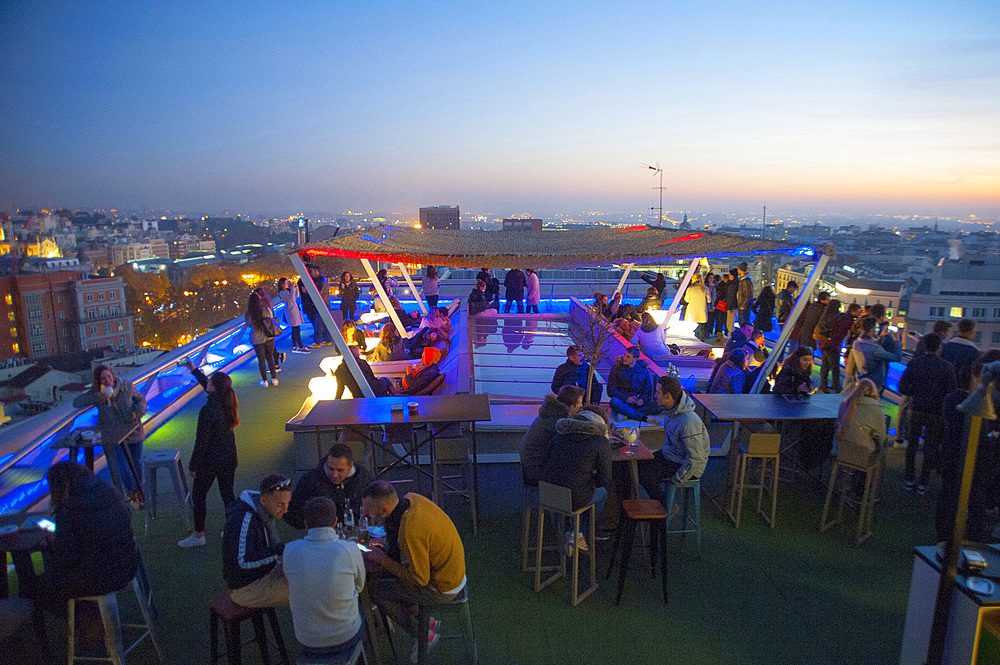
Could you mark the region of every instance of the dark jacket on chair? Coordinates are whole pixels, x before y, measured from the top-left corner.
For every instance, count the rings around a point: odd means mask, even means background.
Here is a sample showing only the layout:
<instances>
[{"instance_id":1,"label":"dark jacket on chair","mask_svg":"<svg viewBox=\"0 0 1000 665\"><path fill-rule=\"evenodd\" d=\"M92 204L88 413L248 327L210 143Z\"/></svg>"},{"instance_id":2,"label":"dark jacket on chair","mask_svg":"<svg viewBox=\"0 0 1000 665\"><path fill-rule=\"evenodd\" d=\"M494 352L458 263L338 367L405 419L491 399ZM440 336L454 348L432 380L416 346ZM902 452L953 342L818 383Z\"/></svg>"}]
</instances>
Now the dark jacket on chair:
<instances>
[{"instance_id":1,"label":"dark jacket on chair","mask_svg":"<svg viewBox=\"0 0 1000 665\"><path fill-rule=\"evenodd\" d=\"M579 416L561 419L556 424L556 433L549 456L539 480L570 489L572 494L572 508L576 510L588 504L597 486L610 486L612 449L603 423L598 424Z\"/></svg>"},{"instance_id":2,"label":"dark jacket on chair","mask_svg":"<svg viewBox=\"0 0 1000 665\"><path fill-rule=\"evenodd\" d=\"M98 477L88 476L80 479L79 483L53 513L56 530L54 539L44 555L45 566L44 581L64 598L103 595L122 589L134 578L139 560L131 526L131 516L122 496L110 483Z\"/></svg>"},{"instance_id":3,"label":"dark jacket on chair","mask_svg":"<svg viewBox=\"0 0 1000 665\"><path fill-rule=\"evenodd\" d=\"M569 407L558 400L555 395L549 394L539 409L537 417L531 424L521 440L519 452L520 457L523 483L527 486L537 486L540 477L550 454L553 439L556 432L556 424L558 420L569 417Z\"/></svg>"}]
</instances>

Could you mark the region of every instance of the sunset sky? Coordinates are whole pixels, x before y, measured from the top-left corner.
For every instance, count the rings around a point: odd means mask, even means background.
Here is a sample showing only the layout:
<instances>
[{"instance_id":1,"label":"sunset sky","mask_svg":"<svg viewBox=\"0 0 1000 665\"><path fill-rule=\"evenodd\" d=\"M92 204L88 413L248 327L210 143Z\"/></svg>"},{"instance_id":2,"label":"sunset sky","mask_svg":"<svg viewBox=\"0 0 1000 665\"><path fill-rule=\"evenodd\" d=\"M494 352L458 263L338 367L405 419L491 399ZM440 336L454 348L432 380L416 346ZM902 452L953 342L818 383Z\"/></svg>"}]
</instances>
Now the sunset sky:
<instances>
[{"instance_id":1,"label":"sunset sky","mask_svg":"<svg viewBox=\"0 0 1000 665\"><path fill-rule=\"evenodd\" d=\"M643 164L663 166L666 210L733 211L768 209L793 212L882 212L1000 216L1000 2L911 0L889 3L850 1L820 5L791 2L352 2L0 3L0 211L36 206L158 208L211 212L368 209L413 212L421 205L448 204L505 215L600 210L647 212L657 202L656 178Z\"/></svg>"}]
</instances>

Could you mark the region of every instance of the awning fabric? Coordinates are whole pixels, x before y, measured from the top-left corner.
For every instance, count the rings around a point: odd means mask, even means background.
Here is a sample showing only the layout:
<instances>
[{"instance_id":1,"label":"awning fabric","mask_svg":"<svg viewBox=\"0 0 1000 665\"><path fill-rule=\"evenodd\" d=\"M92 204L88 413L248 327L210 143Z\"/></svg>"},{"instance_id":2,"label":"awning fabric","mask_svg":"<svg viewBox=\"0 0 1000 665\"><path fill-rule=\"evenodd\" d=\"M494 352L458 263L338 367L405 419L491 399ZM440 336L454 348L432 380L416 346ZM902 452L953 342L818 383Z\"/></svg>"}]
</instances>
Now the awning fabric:
<instances>
[{"instance_id":1,"label":"awning fabric","mask_svg":"<svg viewBox=\"0 0 1000 665\"><path fill-rule=\"evenodd\" d=\"M794 253L812 256L812 249L778 241L763 240L715 233L642 226L621 228L588 228L576 230L507 231L451 230L416 229L403 226L380 226L337 237L299 249L300 253L393 262L468 267L505 268L509 267L566 268L631 263L641 264L667 260L770 253Z\"/></svg>"}]
</instances>

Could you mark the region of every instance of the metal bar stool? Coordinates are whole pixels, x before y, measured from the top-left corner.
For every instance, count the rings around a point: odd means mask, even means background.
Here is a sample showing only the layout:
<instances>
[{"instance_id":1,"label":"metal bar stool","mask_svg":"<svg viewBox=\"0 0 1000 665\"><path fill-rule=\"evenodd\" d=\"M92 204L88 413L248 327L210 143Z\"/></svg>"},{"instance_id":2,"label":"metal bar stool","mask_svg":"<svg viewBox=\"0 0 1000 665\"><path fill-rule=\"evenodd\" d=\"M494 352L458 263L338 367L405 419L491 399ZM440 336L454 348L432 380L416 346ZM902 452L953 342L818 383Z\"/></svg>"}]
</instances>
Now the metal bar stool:
<instances>
[{"instance_id":1,"label":"metal bar stool","mask_svg":"<svg viewBox=\"0 0 1000 665\"><path fill-rule=\"evenodd\" d=\"M356 665L360 662L368 665L367 655L364 649L364 639L359 641L347 660L334 660L329 657L323 657L307 656L300 653L296 661L296 665Z\"/></svg>"},{"instance_id":2,"label":"metal bar stool","mask_svg":"<svg viewBox=\"0 0 1000 665\"><path fill-rule=\"evenodd\" d=\"M441 640L462 637L466 653L466 658L463 662L472 665L478 665L478 657L477 648L468 600L468 583L465 587L453 600L446 603L429 605L420 605L418 613L418 635L424 638L417 638L418 650L418 665L426 665L428 655L427 651L428 643L427 637L432 612L436 614L446 613L458 616L461 635L454 635L442 636Z\"/></svg>"},{"instance_id":3,"label":"metal bar stool","mask_svg":"<svg viewBox=\"0 0 1000 665\"><path fill-rule=\"evenodd\" d=\"M164 468L170 475L176 496L181 505L184 522L187 529L191 530L191 520L186 505L190 499L190 493L180 457L180 450L168 450L149 451L144 458L144 471L148 508L145 512L145 533L148 534L151 518L155 519L158 505L157 469Z\"/></svg>"},{"instance_id":4,"label":"metal bar stool","mask_svg":"<svg viewBox=\"0 0 1000 665\"><path fill-rule=\"evenodd\" d=\"M545 587L566 574L566 553L560 557L559 570L544 581L541 580L544 525L546 511L560 517L569 519L573 534L579 534L580 518L585 512L590 511L589 528L587 538L590 579L590 585L583 593L579 593L578 585L579 577L579 548L574 543L572 550L571 604L575 606L597 589L596 574L596 562L595 529L596 511L593 503L574 511L572 507L571 489L547 483L542 481L539 485L539 515L536 548L535 583L535 591L539 592Z\"/></svg>"},{"instance_id":5,"label":"metal bar stool","mask_svg":"<svg viewBox=\"0 0 1000 665\"><path fill-rule=\"evenodd\" d=\"M116 665L124 665L125 658L147 635L153 644L159 661L163 662L163 655L152 626L150 611L140 587L138 578L134 578L131 585L136 597L143 622L142 624L122 624L120 620L116 592L100 596L70 598L67 605L67 661L69 665L82 661L97 661L110 662ZM77 601L95 601L98 605L104 629L105 644L108 655L104 657L76 656L75 623L75 610ZM123 643L122 628L137 629L142 631L141 635L125 649Z\"/></svg>"},{"instance_id":6,"label":"metal bar stool","mask_svg":"<svg viewBox=\"0 0 1000 665\"><path fill-rule=\"evenodd\" d=\"M667 511L667 534L680 534L683 541L688 533L695 533L697 550L699 557L701 552L700 503L700 479L692 479L677 485L669 481L666 482L665 499L665 507ZM685 491L683 512L682 510L680 528L671 530L670 525L672 523L673 509L678 488ZM693 494L694 513L693 518L689 512L689 504Z\"/></svg>"},{"instance_id":7,"label":"metal bar stool","mask_svg":"<svg viewBox=\"0 0 1000 665\"><path fill-rule=\"evenodd\" d=\"M619 563L620 572L615 604L620 604L628 569L637 526L641 523L649 524L650 540L649 544L651 577L655 578L657 552L660 562L663 600L665 605L668 601L666 542L668 512L658 500L627 499L623 501L624 524L620 523L616 532L611 558L606 579L610 579L618 552L618 547L621 540L623 531L625 536ZM660 522L660 528L655 528L656 522Z\"/></svg>"}]
</instances>

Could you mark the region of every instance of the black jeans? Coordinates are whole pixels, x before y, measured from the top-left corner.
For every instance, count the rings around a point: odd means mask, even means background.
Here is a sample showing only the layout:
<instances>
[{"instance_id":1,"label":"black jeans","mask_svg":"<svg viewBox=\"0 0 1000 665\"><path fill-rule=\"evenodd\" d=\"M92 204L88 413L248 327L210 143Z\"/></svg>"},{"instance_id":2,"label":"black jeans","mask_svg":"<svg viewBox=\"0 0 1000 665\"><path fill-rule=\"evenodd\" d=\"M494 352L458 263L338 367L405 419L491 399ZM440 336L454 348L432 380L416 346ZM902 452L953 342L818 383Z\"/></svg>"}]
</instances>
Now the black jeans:
<instances>
[{"instance_id":1,"label":"black jeans","mask_svg":"<svg viewBox=\"0 0 1000 665\"><path fill-rule=\"evenodd\" d=\"M512 304L516 304L517 313L523 313L523 299L519 298L515 299L507 298L505 306L504 313L509 313L511 309Z\"/></svg>"},{"instance_id":2,"label":"black jeans","mask_svg":"<svg viewBox=\"0 0 1000 665\"><path fill-rule=\"evenodd\" d=\"M924 453L918 485L926 485L929 478L930 471L937 467L938 455L944 432L943 416L932 413L925 413L911 409L906 429L907 446L905 456L905 480L912 482L915 477L915 459L920 438L922 431L924 436Z\"/></svg>"},{"instance_id":3,"label":"black jeans","mask_svg":"<svg viewBox=\"0 0 1000 665\"><path fill-rule=\"evenodd\" d=\"M267 380L267 375L265 369L265 361L272 378L276 378L276 371L277 361L274 338L270 338L261 344L255 344L254 348L258 363L259 372L262 380Z\"/></svg>"},{"instance_id":4,"label":"black jeans","mask_svg":"<svg viewBox=\"0 0 1000 665\"><path fill-rule=\"evenodd\" d=\"M537 314L539 313L538 306L539 305L535 304L528 303L526 306L526 313L532 313Z\"/></svg>"},{"instance_id":5,"label":"black jeans","mask_svg":"<svg viewBox=\"0 0 1000 665\"><path fill-rule=\"evenodd\" d=\"M191 493L194 518L194 531L200 533L204 532L206 519L207 509L206 501L208 493L214 481L218 481L219 493L225 507L234 500L234 480L236 467L227 469L205 470L198 472L194 479Z\"/></svg>"},{"instance_id":6,"label":"black jeans","mask_svg":"<svg viewBox=\"0 0 1000 665\"><path fill-rule=\"evenodd\" d=\"M355 321L356 319L355 315L356 311L356 305L354 308L348 309L343 306L340 308L342 313L343 321L352 320L350 321Z\"/></svg>"},{"instance_id":7,"label":"black jeans","mask_svg":"<svg viewBox=\"0 0 1000 665\"><path fill-rule=\"evenodd\" d=\"M641 460L638 464L638 469L640 485L645 489L650 498L662 503L665 497L661 486L664 481L668 481L674 476L681 465L676 462L665 459L661 451L656 451L652 460Z\"/></svg>"},{"instance_id":8,"label":"black jeans","mask_svg":"<svg viewBox=\"0 0 1000 665\"><path fill-rule=\"evenodd\" d=\"M833 392L838 393L842 390L839 360L840 357L839 350L830 347L821 351L820 388L832 388ZM832 383L828 383L828 376L832 378Z\"/></svg>"},{"instance_id":9,"label":"black jeans","mask_svg":"<svg viewBox=\"0 0 1000 665\"><path fill-rule=\"evenodd\" d=\"M302 348L303 346L301 336L300 326L292 326L291 330L292 348Z\"/></svg>"},{"instance_id":10,"label":"black jeans","mask_svg":"<svg viewBox=\"0 0 1000 665\"><path fill-rule=\"evenodd\" d=\"M438 305L439 295L426 295L426 300L429 307L437 307Z\"/></svg>"}]
</instances>

